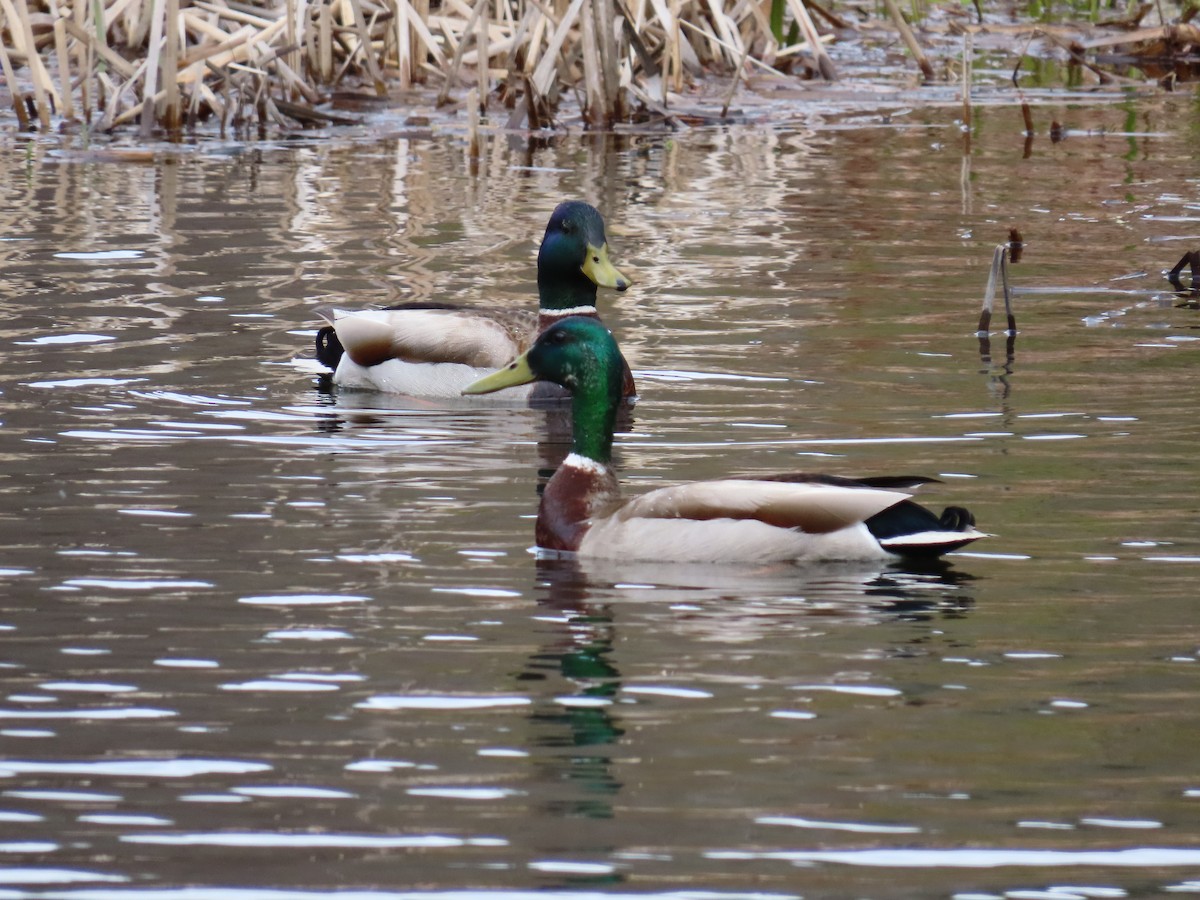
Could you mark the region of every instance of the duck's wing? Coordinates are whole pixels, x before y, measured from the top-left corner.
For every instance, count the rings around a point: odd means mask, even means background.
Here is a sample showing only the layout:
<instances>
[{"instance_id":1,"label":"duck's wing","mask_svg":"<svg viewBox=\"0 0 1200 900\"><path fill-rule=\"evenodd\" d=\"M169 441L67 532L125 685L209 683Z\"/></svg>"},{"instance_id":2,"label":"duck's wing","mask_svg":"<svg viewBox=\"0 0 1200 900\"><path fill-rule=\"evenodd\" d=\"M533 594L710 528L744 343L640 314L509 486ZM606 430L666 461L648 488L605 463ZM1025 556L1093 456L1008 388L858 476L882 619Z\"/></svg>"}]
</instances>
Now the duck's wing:
<instances>
[{"instance_id":1,"label":"duck's wing","mask_svg":"<svg viewBox=\"0 0 1200 900\"><path fill-rule=\"evenodd\" d=\"M900 492L866 487L853 487L809 481L798 483L784 480L721 479L658 489L630 500L611 514L612 519L628 521L636 518L708 520L723 519L754 520L780 528L796 529L811 534L825 534L855 525L891 507L908 500L908 495Z\"/></svg>"},{"instance_id":2,"label":"duck's wing","mask_svg":"<svg viewBox=\"0 0 1200 900\"><path fill-rule=\"evenodd\" d=\"M315 311L328 321L345 353L360 366L372 366L390 359L400 359L408 362L459 363L479 368L499 368L528 348L536 327L536 314L523 310L508 310L433 304L406 304L384 309L351 311L335 307L321 307Z\"/></svg>"},{"instance_id":3,"label":"duck's wing","mask_svg":"<svg viewBox=\"0 0 1200 900\"><path fill-rule=\"evenodd\" d=\"M765 475L754 475L751 480L820 484L853 488L875 488L885 490L913 490L927 484L941 483L940 479L923 476L872 476L853 478L817 473L776 473Z\"/></svg>"}]
</instances>

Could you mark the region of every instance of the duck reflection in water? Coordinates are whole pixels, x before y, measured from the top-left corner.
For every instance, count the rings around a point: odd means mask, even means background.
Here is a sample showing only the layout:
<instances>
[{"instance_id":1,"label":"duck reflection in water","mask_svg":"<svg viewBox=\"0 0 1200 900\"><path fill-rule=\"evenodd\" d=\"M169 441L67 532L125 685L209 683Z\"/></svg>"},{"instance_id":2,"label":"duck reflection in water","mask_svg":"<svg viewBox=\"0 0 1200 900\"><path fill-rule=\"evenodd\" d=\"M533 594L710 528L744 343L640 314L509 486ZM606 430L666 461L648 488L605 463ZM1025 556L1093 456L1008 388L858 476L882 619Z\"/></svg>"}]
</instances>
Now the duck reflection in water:
<instances>
[{"instance_id":1,"label":"duck reflection in water","mask_svg":"<svg viewBox=\"0 0 1200 900\"><path fill-rule=\"evenodd\" d=\"M674 640L718 638L742 644L776 634L782 617L826 621L831 617L928 623L964 616L974 604L966 589L972 579L942 562L916 572L910 567L900 571L869 564L829 564L799 568L789 564L754 566L634 563L554 557L538 559L535 591L540 607L555 615L538 619L552 630L516 677L533 701L528 717L531 753L542 783L549 786L548 811L566 818L611 818L622 783L614 770L626 730L621 717L624 676L615 657L621 611L630 619L649 613L666 622L664 653ZM588 849L606 853L614 848L595 847Z\"/></svg>"},{"instance_id":2,"label":"duck reflection in water","mask_svg":"<svg viewBox=\"0 0 1200 900\"><path fill-rule=\"evenodd\" d=\"M538 582L546 591L539 603L560 613L549 640L529 660L516 679L535 697L529 716L533 756L548 784L567 787L567 796L551 796L546 805L552 814L568 818L613 818L613 802L622 786L613 772L613 750L624 733L611 709L621 686L621 675L611 659L615 630L612 613L606 604L590 603L588 584L557 562L545 570L539 565ZM592 848L609 852L617 848ZM564 693L560 682L570 685Z\"/></svg>"}]
</instances>

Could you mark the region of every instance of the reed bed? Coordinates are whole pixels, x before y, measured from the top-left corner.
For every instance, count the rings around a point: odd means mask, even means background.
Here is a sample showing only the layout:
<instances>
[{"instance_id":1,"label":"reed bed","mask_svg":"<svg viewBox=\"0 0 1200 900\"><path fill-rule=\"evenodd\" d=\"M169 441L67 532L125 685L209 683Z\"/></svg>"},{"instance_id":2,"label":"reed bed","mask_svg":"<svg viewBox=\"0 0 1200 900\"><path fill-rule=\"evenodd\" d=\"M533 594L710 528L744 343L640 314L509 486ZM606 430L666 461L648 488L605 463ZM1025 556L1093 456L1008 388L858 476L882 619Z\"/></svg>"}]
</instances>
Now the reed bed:
<instances>
[{"instance_id":1,"label":"reed bed","mask_svg":"<svg viewBox=\"0 0 1200 900\"><path fill-rule=\"evenodd\" d=\"M224 130L249 123L264 127L341 121L343 117L320 108L333 88L344 85L382 97L422 84L439 88L438 102L446 103L455 88L470 88L481 113L504 108L507 127L539 127L552 121L563 92L576 92L589 123L611 123L628 115L630 100L665 114L668 95L709 66L731 71L752 55L756 62L807 53L824 77L837 77L821 38L802 0L784 0L799 24L800 39L780 39L756 0L619 0L350 0L0 0L0 63L21 128L49 129L54 118L81 119L103 132L136 122L146 134L159 127L171 133L197 121L215 119Z\"/></svg>"},{"instance_id":2,"label":"reed bed","mask_svg":"<svg viewBox=\"0 0 1200 900\"><path fill-rule=\"evenodd\" d=\"M673 119L671 98L708 71L734 75L721 115L725 114L741 73L753 70L833 81L840 75L825 46L851 26L818 0L0 0L0 66L21 128L49 130L56 121L81 121L100 132L136 125L147 135L163 130L171 136L200 122L217 122L221 131L349 122L329 106L329 96L340 88L385 98L419 86L437 91L438 103L468 101L472 121L485 114L490 124L513 129L542 127L553 123L563 96L576 96L586 122L602 127L638 115ZM925 81L936 77L918 39L895 0L884 0L891 22ZM1138 32L1146 41L1200 47L1200 28L1183 21Z\"/></svg>"}]
</instances>

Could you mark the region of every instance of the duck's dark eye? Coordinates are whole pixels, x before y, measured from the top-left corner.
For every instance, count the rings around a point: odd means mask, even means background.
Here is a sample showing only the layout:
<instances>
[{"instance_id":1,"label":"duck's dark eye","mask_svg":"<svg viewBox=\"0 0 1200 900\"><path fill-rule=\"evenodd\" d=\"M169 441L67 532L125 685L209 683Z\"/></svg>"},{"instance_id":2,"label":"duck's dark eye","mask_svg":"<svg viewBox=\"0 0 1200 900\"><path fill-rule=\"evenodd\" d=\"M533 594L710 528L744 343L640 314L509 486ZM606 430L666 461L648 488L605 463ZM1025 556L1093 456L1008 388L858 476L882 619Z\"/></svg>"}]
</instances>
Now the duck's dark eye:
<instances>
[{"instance_id":1,"label":"duck's dark eye","mask_svg":"<svg viewBox=\"0 0 1200 900\"><path fill-rule=\"evenodd\" d=\"M600 260L599 256L594 254L593 258L593 262L599 264Z\"/></svg>"}]
</instances>

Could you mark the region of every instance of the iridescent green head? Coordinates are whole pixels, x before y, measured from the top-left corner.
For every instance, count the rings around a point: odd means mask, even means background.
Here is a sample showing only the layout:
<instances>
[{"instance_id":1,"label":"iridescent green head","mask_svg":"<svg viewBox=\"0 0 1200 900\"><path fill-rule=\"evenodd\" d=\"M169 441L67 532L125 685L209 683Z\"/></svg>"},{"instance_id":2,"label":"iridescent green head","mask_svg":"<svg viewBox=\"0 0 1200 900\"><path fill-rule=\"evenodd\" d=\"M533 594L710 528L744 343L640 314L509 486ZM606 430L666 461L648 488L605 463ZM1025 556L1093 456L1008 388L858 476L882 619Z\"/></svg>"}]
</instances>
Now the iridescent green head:
<instances>
[{"instance_id":1,"label":"iridescent green head","mask_svg":"<svg viewBox=\"0 0 1200 900\"><path fill-rule=\"evenodd\" d=\"M550 381L567 389L573 396L573 451L606 464L610 459L615 416L622 397L624 366L616 341L606 327L592 316L569 316L547 328L530 349L504 368L476 381L463 390L463 394L483 394L538 380Z\"/></svg>"},{"instance_id":2,"label":"iridescent green head","mask_svg":"<svg viewBox=\"0 0 1200 900\"><path fill-rule=\"evenodd\" d=\"M476 381L464 390L464 394L483 394L537 380L550 381L563 387L576 396L583 394L620 400L623 382L622 358L614 337L602 323L590 316L569 316L552 325L539 336L531 348L504 368Z\"/></svg>"},{"instance_id":3,"label":"iridescent green head","mask_svg":"<svg viewBox=\"0 0 1200 900\"><path fill-rule=\"evenodd\" d=\"M541 307L547 309L567 309L584 306L595 306L596 286L625 291L632 281L614 267L609 259L603 218L596 208L582 201L568 201L558 205L549 220L538 257L538 282Z\"/></svg>"}]
</instances>

